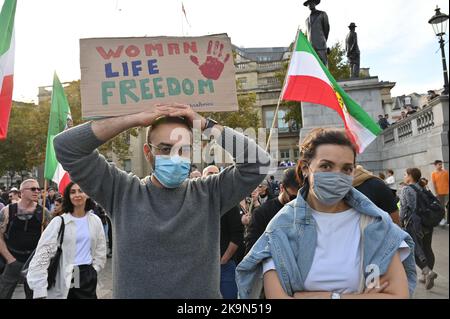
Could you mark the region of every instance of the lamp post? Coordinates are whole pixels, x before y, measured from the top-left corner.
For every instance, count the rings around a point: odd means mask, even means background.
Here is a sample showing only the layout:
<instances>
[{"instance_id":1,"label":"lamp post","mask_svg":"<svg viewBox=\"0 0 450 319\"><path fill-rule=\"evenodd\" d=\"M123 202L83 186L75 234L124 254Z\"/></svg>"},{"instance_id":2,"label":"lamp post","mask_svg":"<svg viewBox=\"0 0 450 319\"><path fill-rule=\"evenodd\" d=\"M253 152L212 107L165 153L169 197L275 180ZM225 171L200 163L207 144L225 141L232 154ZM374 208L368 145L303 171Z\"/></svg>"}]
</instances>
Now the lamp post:
<instances>
[{"instance_id":1,"label":"lamp post","mask_svg":"<svg viewBox=\"0 0 450 319\"><path fill-rule=\"evenodd\" d=\"M440 8L436 7L435 11L435 15L427 23L431 24L436 35L439 39L439 42L441 50L443 68L444 78L444 90L443 95L449 95L449 84L447 66L444 47L445 43L444 37L447 27L447 22L450 17L446 14L440 12Z\"/></svg>"}]
</instances>

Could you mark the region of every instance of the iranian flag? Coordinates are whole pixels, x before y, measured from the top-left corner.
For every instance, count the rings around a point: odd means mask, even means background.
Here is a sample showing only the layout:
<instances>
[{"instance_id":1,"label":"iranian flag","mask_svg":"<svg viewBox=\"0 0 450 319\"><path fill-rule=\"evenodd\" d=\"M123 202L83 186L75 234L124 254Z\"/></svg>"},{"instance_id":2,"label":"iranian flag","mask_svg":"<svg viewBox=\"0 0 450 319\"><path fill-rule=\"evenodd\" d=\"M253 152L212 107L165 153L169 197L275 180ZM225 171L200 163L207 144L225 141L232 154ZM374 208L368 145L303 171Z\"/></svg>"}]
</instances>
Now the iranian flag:
<instances>
[{"instance_id":1,"label":"iranian flag","mask_svg":"<svg viewBox=\"0 0 450 319\"><path fill-rule=\"evenodd\" d=\"M70 175L63 169L61 165L57 160L53 144L53 141L56 135L68 128L68 121L72 121L70 108L62 86L55 72L53 82L53 88L51 100L51 104L49 121L45 165L45 170L44 175L45 179L51 180L58 184L59 193L63 194L65 188L70 181Z\"/></svg>"},{"instance_id":2,"label":"iranian flag","mask_svg":"<svg viewBox=\"0 0 450 319\"><path fill-rule=\"evenodd\" d=\"M303 33L299 32L294 50L291 59L284 87L282 93L282 99L285 100L307 102L322 105L333 109L339 114L343 121L348 134L358 149L360 154L382 131L376 122L354 101L350 98L347 94L337 83L327 68L320 59Z\"/></svg>"},{"instance_id":3,"label":"iranian flag","mask_svg":"<svg viewBox=\"0 0 450 319\"><path fill-rule=\"evenodd\" d=\"M8 128L8 124L11 110L13 89L14 56L14 20L16 8L16 0L5 0L0 15L0 140L6 139Z\"/></svg>"}]
</instances>

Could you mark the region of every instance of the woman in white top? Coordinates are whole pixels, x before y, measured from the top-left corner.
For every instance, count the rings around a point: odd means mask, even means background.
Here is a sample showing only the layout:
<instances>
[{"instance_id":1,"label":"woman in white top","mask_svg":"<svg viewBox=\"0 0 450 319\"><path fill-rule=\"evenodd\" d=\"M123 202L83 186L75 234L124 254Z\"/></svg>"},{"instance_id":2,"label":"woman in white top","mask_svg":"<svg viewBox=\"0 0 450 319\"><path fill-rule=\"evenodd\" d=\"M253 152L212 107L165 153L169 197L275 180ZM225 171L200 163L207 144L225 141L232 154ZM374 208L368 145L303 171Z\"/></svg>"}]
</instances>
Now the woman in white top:
<instances>
[{"instance_id":1,"label":"woman in white top","mask_svg":"<svg viewBox=\"0 0 450 319\"><path fill-rule=\"evenodd\" d=\"M355 168L356 149L343 130L321 129L315 129L307 136L300 147L300 158L297 170L299 180L304 180L305 184L300 193L307 203L316 224L317 240L312 264L304 282L305 290L294 294L294 298L302 299L306 298L347 298L351 299L392 298L409 298L407 277L402 262L410 253L409 247L404 241L393 257L387 271L380 279L380 286L360 292L362 252L362 231L364 225L371 222L363 220L364 215L348 205L344 198L352 188L353 172ZM264 285L265 298L289 298L282 286L272 257L263 261Z\"/></svg>"},{"instance_id":2,"label":"woman in white top","mask_svg":"<svg viewBox=\"0 0 450 319\"><path fill-rule=\"evenodd\" d=\"M54 286L48 289L47 279L48 275L47 271L51 258L55 255L60 241L58 235L61 226L62 218L54 217L41 236L34 256L30 264L26 280L33 291L33 298L72 299L96 299L97 273L104 267L106 260L106 241L101 220L92 212L93 204L92 200L82 191L78 185L70 182L64 192L62 211L65 213L61 215L64 221L64 231L61 256L56 275L56 282Z\"/></svg>"}]
</instances>

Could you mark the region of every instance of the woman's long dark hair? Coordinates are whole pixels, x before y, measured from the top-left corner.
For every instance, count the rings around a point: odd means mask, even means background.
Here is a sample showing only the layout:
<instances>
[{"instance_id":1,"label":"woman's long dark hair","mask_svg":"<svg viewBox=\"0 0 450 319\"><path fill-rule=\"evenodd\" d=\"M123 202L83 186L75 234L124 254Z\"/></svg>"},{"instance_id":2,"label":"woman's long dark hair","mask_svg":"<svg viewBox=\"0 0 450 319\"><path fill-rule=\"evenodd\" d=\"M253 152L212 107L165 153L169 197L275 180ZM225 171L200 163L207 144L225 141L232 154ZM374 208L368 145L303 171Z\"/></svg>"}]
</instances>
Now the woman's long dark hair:
<instances>
[{"instance_id":1,"label":"woman's long dark hair","mask_svg":"<svg viewBox=\"0 0 450 319\"><path fill-rule=\"evenodd\" d=\"M70 182L67 186L64 191L64 197L62 205L63 209L63 212L68 213L73 213L74 209L74 207L70 199L70 193L71 189L75 184L74 182ZM85 205L85 212L87 212L95 207L95 205L92 199L91 198L87 198Z\"/></svg>"}]
</instances>

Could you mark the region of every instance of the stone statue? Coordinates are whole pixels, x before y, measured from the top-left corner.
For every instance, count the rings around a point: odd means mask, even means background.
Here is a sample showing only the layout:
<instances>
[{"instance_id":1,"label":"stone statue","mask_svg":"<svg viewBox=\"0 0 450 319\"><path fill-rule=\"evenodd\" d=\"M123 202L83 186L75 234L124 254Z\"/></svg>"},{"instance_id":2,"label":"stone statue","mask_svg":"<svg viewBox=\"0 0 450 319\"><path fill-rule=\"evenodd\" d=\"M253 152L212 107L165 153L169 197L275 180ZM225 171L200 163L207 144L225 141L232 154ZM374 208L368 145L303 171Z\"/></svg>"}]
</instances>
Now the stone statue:
<instances>
[{"instance_id":1,"label":"stone statue","mask_svg":"<svg viewBox=\"0 0 450 319\"><path fill-rule=\"evenodd\" d=\"M327 53L327 41L329 34L330 28L327 14L323 11L316 10L316 6L320 3L320 0L307 0L304 4L304 6L308 6L311 11L311 15L307 18L306 23L307 37L309 41L312 45L315 50L322 61L327 67L328 64Z\"/></svg>"},{"instance_id":2,"label":"stone statue","mask_svg":"<svg viewBox=\"0 0 450 319\"><path fill-rule=\"evenodd\" d=\"M348 60L350 66L351 78L359 78L360 68L360 53L358 45L357 37L357 33L355 31L356 26L353 22L348 26L350 30L346 38L346 53Z\"/></svg>"}]
</instances>

